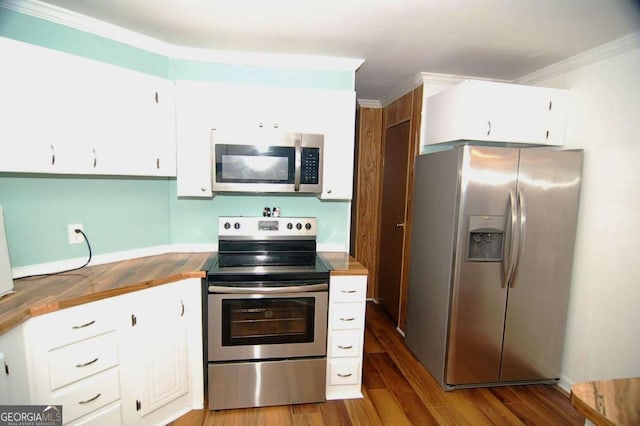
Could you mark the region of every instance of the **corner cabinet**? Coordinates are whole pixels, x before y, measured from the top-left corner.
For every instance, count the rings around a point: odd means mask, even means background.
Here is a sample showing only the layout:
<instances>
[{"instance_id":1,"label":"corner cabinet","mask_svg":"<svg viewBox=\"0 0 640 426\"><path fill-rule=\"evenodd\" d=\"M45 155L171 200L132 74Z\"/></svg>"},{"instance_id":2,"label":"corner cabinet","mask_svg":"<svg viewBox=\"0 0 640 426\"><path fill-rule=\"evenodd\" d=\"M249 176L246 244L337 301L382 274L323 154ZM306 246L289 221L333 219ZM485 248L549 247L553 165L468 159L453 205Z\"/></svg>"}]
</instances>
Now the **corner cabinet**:
<instances>
[{"instance_id":1,"label":"corner cabinet","mask_svg":"<svg viewBox=\"0 0 640 426\"><path fill-rule=\"evenodd\" d=\"M247 144L251 144L262 137L266 138L274 132L319 133L324 135L323 180L323 192L318 196L322 199L349 200L352 195L353 162L354 154L355 91L303 89L225 84L191 81L176 81L177 182L177 189L179 197L200 197L209 198L213 196L211 185L213 153L212 146L217 131L248 138Z\"/></svg>"},{"instance_id":2,"label":"corner cabinet","mask_svg":"<svg viewBox=\"0 0 640 426\"><path fill-rule=\"evenodd\" d=\"M327 343L327 359L326 396L327 400L339 399L362 398L361 384L362 380L364 331L365 319L367 283L367 275L344 276L340 275L332 275L330 279L329 312Z\"/></svg>"},{"instance_id":3,"label":"corner cabinet","mask_svg":"<svg viewBox=\"0 0 640 426\"><path fill-rule=\"evenodd\" d=\"M175 118L174 83L169 80L101 62L34 45L0 37L0 53L5 60L3 64L3 77L0 81L0 114L3 118L3 124L0 128L0 171L11 172L110 175L175 176Z\"/></svg>"},{"instance_id":4,"label":"corner cabinet","mask_svg":"<svg viewBox=\"0 0 640 426\"><path fill-rule=\"evenodd\" d=\"M426 98L423 144L428 145L459 141L475 141L551 145L563 145L564 135L568 90L556 89L488 81L466 80L458 84Z\"/></svg>"},{"instance_id":5,"label":"corner cabinet","mask_svg":"<svg viewBox=\"0 0 640 426\"><path fill-rule=\"evenodd\" d=\"M202 408L204 403L202 363L201 290L200 279L189 279L106 299L31 318L23 326L29 389L29 398L21 403L63 405L63 424L120 425L166 424L192 409Z\"/></svg>"}]
</instances>

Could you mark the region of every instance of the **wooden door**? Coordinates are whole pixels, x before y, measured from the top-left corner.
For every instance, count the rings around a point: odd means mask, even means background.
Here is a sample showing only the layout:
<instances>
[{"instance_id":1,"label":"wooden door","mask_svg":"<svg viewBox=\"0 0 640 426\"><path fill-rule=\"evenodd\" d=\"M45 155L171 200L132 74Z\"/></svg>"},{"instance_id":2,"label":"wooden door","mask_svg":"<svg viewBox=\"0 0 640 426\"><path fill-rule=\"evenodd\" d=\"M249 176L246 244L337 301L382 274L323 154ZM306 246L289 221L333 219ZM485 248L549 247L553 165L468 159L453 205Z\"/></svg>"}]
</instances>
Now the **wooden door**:
<instances>
[{"instance_id":1,"label":"wooden door","mask_svg":"<svg viewBox=\"0 0 640 426\"><path fill-rule=\"evenodd\" d=\"M404 121L387 129L385 139L383 169L381 225L379 259L378 292L378 300L397 324L399 319L400 290L401 290L405 228L406 192L408 169L408 156L410 140L411 121Z\"/></svg>"}]
</instances>

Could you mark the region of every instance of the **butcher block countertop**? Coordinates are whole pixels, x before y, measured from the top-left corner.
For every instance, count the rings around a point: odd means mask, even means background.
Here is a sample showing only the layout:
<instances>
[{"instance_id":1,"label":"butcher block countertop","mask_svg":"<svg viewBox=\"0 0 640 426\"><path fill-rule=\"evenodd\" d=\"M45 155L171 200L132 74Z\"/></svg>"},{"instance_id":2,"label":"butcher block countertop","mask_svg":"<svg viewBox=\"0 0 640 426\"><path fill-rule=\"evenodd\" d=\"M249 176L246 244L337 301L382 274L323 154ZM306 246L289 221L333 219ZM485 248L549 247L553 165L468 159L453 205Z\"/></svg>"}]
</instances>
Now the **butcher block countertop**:
<instances>
[{"instance_id":1,"label":"butcher block countertop","mask_svg":"<svg viewBox=\"0 0 640 426\"><path fill-rule=\"evenodd\" d=\"M14 280L15 292L6 296L0 300L0 335L31 317L119 295L189 278L200 278L205 276L204 266L211 253L169 253L86 267L79 270L58 275ZM360 275L368 273L365 268L346 253L332 253L320 253L332 270L331 275Z\"/></svg>"},{"instance_id":2,"label":"butcher block countertop","mask_svg":"<svg viewBox=\"0 0 640 426\"><path fill-rule=\"evenodd\" d=\"M574 384L571 389L571 402L577 411L596 425L607 425L634 426L640 424L640 377L597 381Z\"/></svg>"}]
</instances>

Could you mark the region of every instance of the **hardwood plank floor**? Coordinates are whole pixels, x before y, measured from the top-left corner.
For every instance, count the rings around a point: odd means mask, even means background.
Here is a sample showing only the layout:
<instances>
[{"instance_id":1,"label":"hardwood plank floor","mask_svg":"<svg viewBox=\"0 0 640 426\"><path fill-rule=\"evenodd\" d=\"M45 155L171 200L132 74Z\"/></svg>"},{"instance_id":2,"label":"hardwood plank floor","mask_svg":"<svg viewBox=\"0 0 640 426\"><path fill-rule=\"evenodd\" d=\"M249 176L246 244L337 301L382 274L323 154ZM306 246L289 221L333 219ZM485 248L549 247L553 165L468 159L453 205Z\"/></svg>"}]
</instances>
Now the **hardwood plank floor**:
<instances>
[{"instance_id":1,"label":"hardwood plank floor","mask_svg":"<svg viewBox=\"0 0 640 426\"><path fill-rule=\"evenodd\" d=\"M565 425L584 425L584 420L571 405L568 396L556 386L532 385L457 390L452 392L445 392L405 346L393 323L378 304L367 302L364 354L363 389L364 398L340 401L327 401L323 403L217 411L194 410L173 422L172 426L229 425L346 425Z\"/></svg>"}]
</instances>

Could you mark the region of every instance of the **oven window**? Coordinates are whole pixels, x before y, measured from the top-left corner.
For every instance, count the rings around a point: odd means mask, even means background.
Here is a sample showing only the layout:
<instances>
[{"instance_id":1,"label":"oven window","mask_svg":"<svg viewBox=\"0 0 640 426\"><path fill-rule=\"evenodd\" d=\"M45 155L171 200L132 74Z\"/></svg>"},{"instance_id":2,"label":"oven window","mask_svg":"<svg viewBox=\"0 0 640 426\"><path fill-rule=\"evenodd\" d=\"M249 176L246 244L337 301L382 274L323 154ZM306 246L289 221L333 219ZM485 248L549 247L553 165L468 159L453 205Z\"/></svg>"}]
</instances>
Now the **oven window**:
<instances>
[{"instance_id":1,"label":"oven window","mask_svg":"<svg viewBox=\"0 0 640 426\"><path fill-rule=\"evenodd\" d=\"M295 343L305 343L314 341L314 323L315 297L297 297L293 298L230 299L222 300L222 346Z\"/></svg>"}]
</instances>

